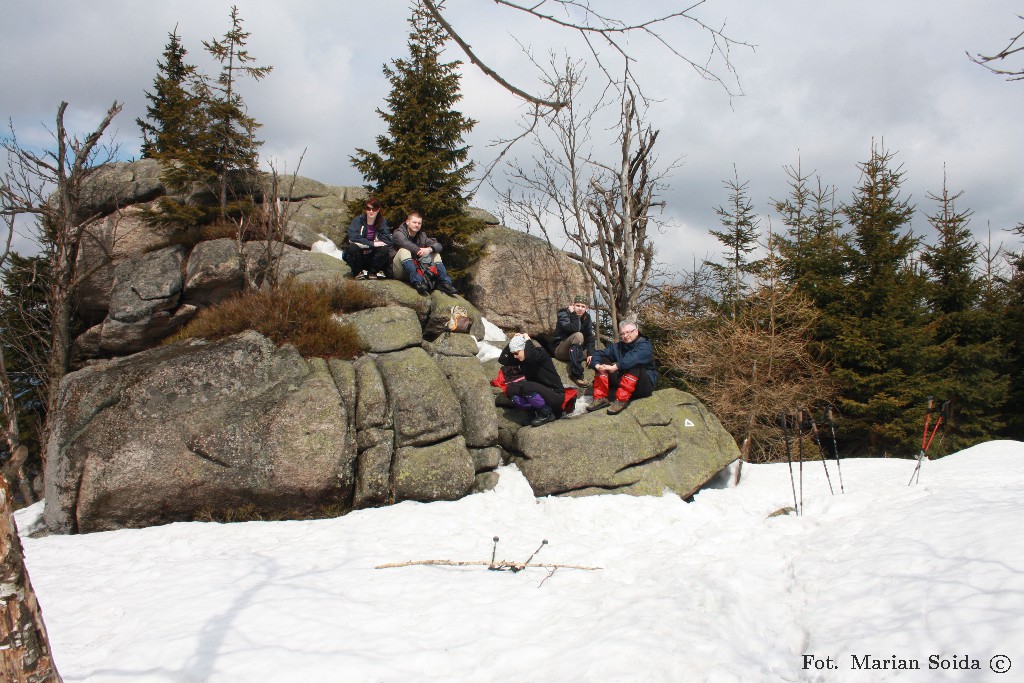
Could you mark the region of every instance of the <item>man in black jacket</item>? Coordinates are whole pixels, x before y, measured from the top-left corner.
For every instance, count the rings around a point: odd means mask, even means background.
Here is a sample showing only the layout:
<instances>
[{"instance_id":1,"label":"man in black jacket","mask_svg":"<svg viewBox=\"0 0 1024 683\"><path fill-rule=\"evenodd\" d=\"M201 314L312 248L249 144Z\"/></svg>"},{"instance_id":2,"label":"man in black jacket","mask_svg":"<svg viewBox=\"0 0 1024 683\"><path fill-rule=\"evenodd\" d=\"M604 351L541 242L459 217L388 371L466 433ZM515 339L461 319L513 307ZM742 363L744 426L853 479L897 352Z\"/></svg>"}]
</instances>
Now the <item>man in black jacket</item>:
<instances>
[{"instance_id":1,"label":"man in black jacket","mask_svg":"<svg viewBox=\"0 0 1024 683\"><path fill-rule=\"evenodd\" d=\"M423 217L417 212L411 212L403 223L391 233L392 245L392 266L395 277L400 277L403 273L420 294L427 294L431 288L420 271L429 272L432 276L436 271L437 285L444 293L453 296L457 294L455 287L441 259L440 254L443 248L440 242L429 237L422 228Z\"/></svg>"},{"instance_id":2,"label":"man in black jacket","mask_svg":"<svg viewBox=\"0 0 1024 683\"><path fill-rule=\"evenodd\" d=\"M568 364L569 377L576 385L582 387L587 385L584 377L585 365L589 365L595 349L595 336L586 298L578 295L569 306L558 311L556 327L552 341L555 346L554 357Z\"/></svg>"}]
</instances>

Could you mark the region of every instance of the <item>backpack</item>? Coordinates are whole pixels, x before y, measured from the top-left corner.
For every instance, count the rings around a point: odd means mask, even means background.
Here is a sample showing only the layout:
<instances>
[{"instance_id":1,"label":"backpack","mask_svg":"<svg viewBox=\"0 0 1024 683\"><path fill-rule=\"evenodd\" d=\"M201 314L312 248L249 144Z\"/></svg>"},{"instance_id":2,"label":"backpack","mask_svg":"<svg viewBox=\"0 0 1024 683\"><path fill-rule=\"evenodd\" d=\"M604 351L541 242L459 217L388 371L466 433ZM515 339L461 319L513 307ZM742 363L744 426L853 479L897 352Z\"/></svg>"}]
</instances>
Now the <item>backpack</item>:
<instances>
[{"instance_id":1,"label":"backpack","mask_svg":"<svg viewBox=\"0 0 1024 683\"><path fill-rule=\"evenodd\" d=\"M415 262L417 272L422 278L429 292L437 288L438 281L438 272L436 266L430 265L427 267L423 267L423 265L418 259Z\"/></svg>"},{"instance_id":2,"label":"backpack","mask_svg":"<svg viewBox=\"0 0 1024 683\"><path fill-rule=\"evenodd\" d=\"M464 333L468 333L471 326L472 322L465 307L457 305L449 308L449 318L446 327L451 332Z\"/></svg>"}]
</instances>

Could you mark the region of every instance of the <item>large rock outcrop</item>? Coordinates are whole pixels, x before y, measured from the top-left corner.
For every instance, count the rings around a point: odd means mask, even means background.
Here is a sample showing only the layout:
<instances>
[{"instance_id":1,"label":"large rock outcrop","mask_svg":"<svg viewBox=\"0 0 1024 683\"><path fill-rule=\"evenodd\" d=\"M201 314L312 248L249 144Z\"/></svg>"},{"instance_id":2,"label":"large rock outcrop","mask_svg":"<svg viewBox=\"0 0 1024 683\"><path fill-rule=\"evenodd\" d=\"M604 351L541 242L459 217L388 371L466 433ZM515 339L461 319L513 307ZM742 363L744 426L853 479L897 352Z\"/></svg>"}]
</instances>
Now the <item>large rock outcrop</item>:
<instances>
[{"instance_id":1,"label":"large rock outcrop","mask_svg":"<svg viewBox=\"0 0 1024 683\"><path fill-rule=\"evenodd\" d=\"M525 413L497 407L488 380L498 371L493 362L480 364L476 340L484 337L483 315L502 327L544 336L553 330L555 311L576 295L590 290L580 266L542 240L496 225L478 235L486 251L471 276L467 300L435 292L423 297L407 284L394 280L357 282L378 300L378 307L337 317L354 329L365 355L353 361L304 359L290 346L278 348L255 331L217 342L192 341L156 346L205 307L215 304L246 286L262 287L269 253L276 257L278 277L325 286L352 277L344 262L308 249L321 233L340 241L348 221L346 203L364 192L358 188L335 188L301 177L288 186L295 210L284 242L239 244L234 238L208 239L194 244L173 232L146 225L144 211L166 193L154 161L113 165L94 176L88 189L90 212L112 210L80 252L82 268L95 271L89 285L77 291L79 309L92 326L76 342L82 360L95 363L64 377L47 452L45 519L54 532L86 532L201 518L231 518L244 511L266 518L319 515L410 500L448 500L493 487L500 463L517 462L538 495L581 495L606 492L660 495L665 489L687 497L739 454L730 436L691 395L667 390L635 402L622 415L588 414L534 428L525 427ZM472 321L471 335L447 333L448 311L455 305L465 306ZM494 224L494 217L475 209L475 217Z\"/></svg>"},{"instance_id":2,"label":"large rock outcrop","mask_svg":"<svg viewBox=\"0 0 1024 683\"><path fill-rule=\"evenodd\" d=\"M524 331L536 336L551 335L554 331L557 310L566 306L575 295L589 296L591 289L580 265L541 238L501 226L490 226L473 237L484 247L484 255L472 269L467 296L490 322L506 330Z\"/></svg>"},{"instance_id":3,"label":"large rock outcrop","mask_svg":"<svg viewBox=\"0 0 1024 683\"><path fill-rule=\"evenodd\" d=\"M672 389L635 402L621 415L585 414L535 428L525 427L525 413L495 407L488 374L475 356L476 345L467 334L444 335L433 342L388 347L389 327L417 329L413 310L392 306L391 326L377 321L361 330L371 346L389 350L367 354L352 362L301 358L291 346L277 348L256 332L247 332L219 342L185 341L92 366L66 376L60 387L59 407L47 453L45 519L56 532L88 532L208 517L230 517L233 510L249 509L270 518L311 515L411 500L451 500L494 485L497 465L510 461L518 464L538 495L582 495L610 492L657 496L668 490L687 497L739 455L734 442L694 397Z\"/></svg>"},{"instance_id":4,"label":"large rock outcrop","mask_svg":"<svg viewBox=\"0 0 1024 683\"><path fill-rule=\"evenodd\" d=\"M275 272L279 281L289 278L300 284L330 284L351 276L348 266L338 259L309 249L322 235L342 244L349 221L347 203L366 195L363 188L330 186L301 176L279 184L277 196L289 201L284 242L267 243L253 240L240 245L234 237L203 237L205 229L184 230L148 224L144 215L169 193L160 178L160 165L151 159L137 162L109 164L99 169L89 180L83 192L90 215L110 213L93 225L79 252L79 271L92 273L76 291L77 312L91 327L75 341L78 362L133 353L152 347L182 327L204 307L217 304L246 286L263 286L271 256L276 258ZM380 296L384 303L401 305L415 310L428 338L443 333L449 307L460 304L470 309L474 322L473 335L484 336L479 312L462 297L447 297L439 292L424 298L412 288L397 281L359 283ZM482 210L473 209L471 215L492 224L498 220ZM269 184L257 193L257 201L270 192Z\"/></svg>"},{"instance_id":5,"label":"large rock outcrop","mask_svg":"<svg viewBox=\"0 0 1024 683\"><path fill-rule=\"evenodd\" d=\"M660 495L667 490L687 498L740 455L735 442L711 413L691 395L674 389L656 391L653 396L632 402L623 413L613 416L601 411L554 422L540 429L520 429L516 431L513 460L521 469L537 495L585 495L613 492L640 495Z\"/></svg>"},{"instance_id":6,"label":"large rock outcrop","mask_svg":"<svg viewBox=\"0 0 1024 683\"><path fill-rule=\"evenodd\" d=\"M355 362L301 358L291 346L277 347L256 332L247 332L219 342L178 342L67 374L60 387L59 409L47 451L45 519L54 532L83 532L149 525L225 513L249 506L270 517L309 515L324 509L348 509L408 500L454 499L471 492L478 476L497 467L497 462L476 452L493 446L496 431L478 416L463 416L491 402L491 391L478 367L465 383L450 363L462 360L474 362L475 344L444 342L363 356Z\"/></svg>"}]
</instances>

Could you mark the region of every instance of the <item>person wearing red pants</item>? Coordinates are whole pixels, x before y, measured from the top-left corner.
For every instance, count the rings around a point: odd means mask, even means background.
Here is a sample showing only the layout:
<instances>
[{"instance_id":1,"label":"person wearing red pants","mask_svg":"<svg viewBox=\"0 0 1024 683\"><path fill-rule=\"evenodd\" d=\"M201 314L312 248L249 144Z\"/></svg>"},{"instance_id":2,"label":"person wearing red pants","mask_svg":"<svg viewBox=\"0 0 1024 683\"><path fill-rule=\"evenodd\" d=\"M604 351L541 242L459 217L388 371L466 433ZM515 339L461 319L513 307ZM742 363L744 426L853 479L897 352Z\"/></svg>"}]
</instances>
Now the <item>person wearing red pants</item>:
<instances>
[{"instance_id":1,"label":"person wearing red pants","mask_svg":"<svg viewBox=\"0 0 1024 683\"><path fill-rule=\"evenodd\" d=\"M608 414L618 414L634 399L642 398L652 395L657 378L652 345L649 339L640 335L636 322L626 321L619 324L620 340L597 352L592 356L591 365L596 374L593 384L593 401L587 408L588 412L608 407ZM614 391L615 403L610 403L608 398L610 391Z\"/></svg>"}]
</instances>

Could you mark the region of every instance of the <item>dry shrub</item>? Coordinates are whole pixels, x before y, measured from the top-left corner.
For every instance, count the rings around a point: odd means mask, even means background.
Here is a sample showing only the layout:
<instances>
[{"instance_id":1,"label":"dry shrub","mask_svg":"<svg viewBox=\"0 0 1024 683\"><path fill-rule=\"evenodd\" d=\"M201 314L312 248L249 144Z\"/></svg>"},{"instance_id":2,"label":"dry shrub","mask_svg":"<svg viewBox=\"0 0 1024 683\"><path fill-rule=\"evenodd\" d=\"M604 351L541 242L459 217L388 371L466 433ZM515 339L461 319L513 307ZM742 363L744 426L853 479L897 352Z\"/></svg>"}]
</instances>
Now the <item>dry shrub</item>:
<instances>
[{"instance_id":1,"label":"dry shrub","mask_svg":"<svg viewBox=\"0 0 1024 683\"><path fill-rule=\"evenodd\" d=\"M290 281L275 289L245 291L215 306L202 310L192 322L167 341L172 342L190 338L221 339L248 330L256 330L278 345L292 343L304 357L352 359L363 352L354 328L339 323L334 317L336 313L360 310L378 305L377 299L353 282L347 280L335 286L311 285L296 285Z\"/></svg>"},{"instance_id":2,"label":"dry shrub","mask_svg":"<svg viewBox=\"0 0 1024 683\"><path fill-rule=\"evenodd\" d=\"M209 224L193 226L177 230L147 248L147 253L171 246L183 245L190 248L201 242L223 238L237 239L238 231L238 225L228 219L221 219Z\"/></svg>"},{"instance_id":3,"label":"dry shrub","mask_svg":"<svg viewBox=\"0 0 1024 683\"><path fill-rule=\"evenodd\" d=\"M706 308L696 314L679 304L649 307L644 315L662 334L660 348L655 348L661 363L707 405L739 443L749 440L744 449L751 462L785 459L785 444L777 420L778 414L799 408L826 405L834 398L835 389L825 366L811 352L811 330L817 314L808 301L790 288L761 288L738 305L735 318L731 312ZM817 456L817 446L809 442L799 445L793 432L790 445L795 457L797 447L802 447L805 459Z\"/></svg>"}]
</instances>

